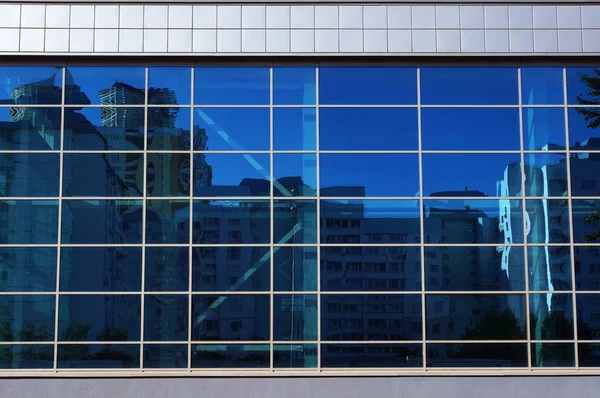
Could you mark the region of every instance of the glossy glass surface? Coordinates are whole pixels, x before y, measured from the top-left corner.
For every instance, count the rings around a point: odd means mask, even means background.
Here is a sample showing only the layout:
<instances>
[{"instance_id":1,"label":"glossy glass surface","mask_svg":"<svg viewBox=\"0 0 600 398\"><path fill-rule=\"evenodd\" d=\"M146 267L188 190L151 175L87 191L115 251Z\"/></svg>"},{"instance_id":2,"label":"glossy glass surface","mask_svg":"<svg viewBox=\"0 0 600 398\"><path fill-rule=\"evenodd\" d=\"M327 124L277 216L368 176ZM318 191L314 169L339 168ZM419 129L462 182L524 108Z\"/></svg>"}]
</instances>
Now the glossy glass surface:
<instances>
[{"instance_id":1,"label":"glossy glass surface","mask_svg":"<svg viewBox=\"0 0 600 398\"><path fill-rule=\"evenodd\" d=\"M575 273L576 289L584 291L600 291L600 247L584 246L574 246L575 266Z\"/></svg>"},{"instance_id":2,"label":"glossy glass surface","mask_svg":"<svg viewBox=\"0 0 600 398\"><path fill-rule=\"evenodd\" d=\"M275 368L314 368L318 367L318 348L317 344L296 344L282 345L274 345L273 360Z\"/></svg>"},{"instance_id":3,"label":"glossy glass surface","mask_svg":"<svg viewBox=\"0 0 600 398\"><path fill-rule=\"evenodd\" d=\"M140 368L140 348L139 344L59 344L57 354L57 364L58 368L87 369L113 369L136 368Z\"/></svg>"},{"instance_id":4,"label":"glossy glass surface","mask_svg":"<svg viewBox=\"0 0 600 398\"><path fill-rule=\"evenodd\" d=\"M531 344L531 350L532 366L537 367L571 367L575 366L575 346L571 343L559 343L537 342Z\"/></svg>"},{"instance_id":5,"label":"glossy glass surface","mask_svg":"<svg viewBox=\"0 0 600 398\"><path fill-rule=\"evenodd\" d=\"M270 69L267 67L196 67L194 74L194 102L197 104L204 104L227 105L233 104L254 105L268 105L270 101Z\"/></svg>"},{"instance_id":6,"label":"glossy glass surface","mask_svg":"<svg viewBox=\"0 0 600 398\"><path fill-rule=\"evenodd\" d=\"M549 293L545 294L529 294L530 320L530 338L533 340L572 340L574 336L573 307L572 294L564 294Z\"/></svg>"},{"instance_id":7,"label":"glossy glass surface","mask_svg":"<svg viewBox=\"0 0 600 398\"><path fill-rule=\"evenodd\" d=\"M1 200L0 205L0 244L56 244L58 237L58 200Z\"/></svg>"},{"instance_id":8,"label":"glossy glass surface","mask_svg":"<svg viewBox=\"0 0 600 398\"><path fill-rule=\"evenodd\" d=\"M600 295L596 294L576 294L577 322L577 338L580 340L600 340L600 323L599 319L600 303Z\"/></svg>"},{"instance_id":9,"label":"glossy glass surface","mask_svg":"<svg viewBox=\"0 0 600 398\"><path fill-rule=\"evenodd\" d=\"M198 344L192 344L191 348L192 368L233 368L237 369L246 368L269 368L270 364L270 346L267 344L256 344L252 345L244 344L229 345L215 344L206 345Z\"/></svg>"},{"instance_id":10,"label":"glossy glass surface","mask_svg":"<svg viewBox=\"0 0 600 398\"><path fill-rule=\"evenodd\" d=\"M152 292L165 291L172 292L189 290L189 248L185 247L162 247L146 247L145 256L145 292Z\"/></svg>"},{"instance_id":11,"label":"glossy glass surface","mask_svg":"<svg viewBox=\"0 0 600 398\"><path fill-rule=\"evenodd\" d=\"M0 267L2 270L2 277L0 280L0 292L52 292L56 290L57 254L56 248L46 247L0 247Z\"/></svg>"},{"instance_id":12,"label":"glossy glass surface","mask_svg":"<svg viewBox=\"0 0 600 398\"><path fill-rule=\"evenodd\" d=\"M147 148L149 151L162 150L190 150L190 108L168 107L149 107L147 110ZM197 127L194 127L195 145L196 143L196 136L202 135L200 131L196 131Z\"/></svg>"},{"instance_id":13,"label":"glossy glass surface","mask_svg":"<svg viewBox=\"0 0 600 398\"><path fill-rule=\"evenodd\" d=\"M578 343L578 359L580 367L596 367L600 366L600 344L592 343Z\"/></svg>"},{"instance_id":14,"label":"glossy glass surface","mask_svg":"<svg viewBox=\"0 0 600 398\"><path fill-rule=\"evenodd\" d=\"M321 366L327 368L399 368L410 367L419 368L423 366L422 345L418 344L321 344Z\"/></svg>"},{"instance_id":15,"label":"glossy glass surface","mask_svg":"<svg viewBox=\"0 0 600 398\"><path fill-rule=\"evenodd\" d=\"M190 202L187 200L147 200L146 205L146 243L151 244L168 244L189 243L190 211L189 206Z\"/></svg>"},{"instance_id":16,"label":"glossy glass surface","mask_svg":"<svg viewBox=\"0 0 600 398\"><path fill-rule=\"evenodd\" d=\"M278 246L274 248L274 259L273 263L274 271L274 291L281 291L298 292L305 291L317 291L318 268L317 249L316 247L297 246L293 247L287 246ZM320 277L323 278L323 272ZM323 255L321 257L323 262Z\"/></svg>"},{"instance_id":17,"label":"glossy glass surface","mask_svg":"<svg viewBox=\"0 0 600 398\"><path fill-rule=\"evenodd\" d=\"M524 171L525 173L525 187L527 196L533 196L544 197L551 196L560 197L567 196L568 192L566 154L562 153L530 153L524 155L525 163Z\"/></svg>"},{"instance_id":18,"label":"glossy glass surface","mask_svg":"<svg viewBox=\"0 0 600 398\"><path fill-rule=\"evenodd\" d=\"M182 105L191 104L191 67L161 66L152 66L148 68L148 85L149 89L148 96L148 104L180 104Z\"/></svg>"},{"instance_id":19,"label":"glossy glass surface","mask_svg":"<svg viewBox=\"0 0 600 398\"><path fill-rule=\"evenodd\" d=\"M65 99L65 104L80 105L96 104L111 105L142 105L145 101L145 68L141 66L106 66L71 66L66 68Z\"/></svg>"},{"instance_id":20,"label":"glossy glass surface","mask_svg":"<svg viewBox=\"0 0 600 398\"><path fill-rule=\"evenodd\" d=\"M273 239L276 244L316 244L318 240L317 235L317 202L313 200L275 200L273 204L273 222L274 226L273 231L274 234Z\"/></svg>"},{"instance_id":21,"label":"glossy glass surface","mask_svg":"<svg viewBox=\"0 0 600 398\"><path fill-rule=\"evenodd\" d=\"M285 108L275 108L273 111L273 146L274 150L305 150L307 151L316 149L316 108Z\"/></svg>"},{"instance_id":22,"label":"glossy glass surface","mask_svg":"<svg viewBox=\"0 0 600 398\"><path fill-rule=\"evenodd\" d=\"M283 66L273 68L273 100L275 105L314 105L316 100L316 72L315 67L311 66L301 67L288 67Z\"/></svg>"},{"instance_id":23,"label":"glossy glass surface","mask_svg":"<svg viewBox=\"0 0 600 398\"><path fill-rule=\"evenodd\" d=\"M188 348L187 344L144 344L144 361L143 366L146 368L160 368L164 369L169 368L187 368L188 364Z\"/></svg>"},{"instance_id":24,"label":"glossy glass surface","mask_svg":"<svg viewBox=\"0 0 600 398\"><path fill-rule=\"evenodd\" d=\"M24 342L50 342L54 340L54 322L56 307L56 300L54 295L42 294L44 295L0 295L0 341L5 342L15 341Z\"/></svg>"},{"instance_id":25,"label":"glossy glass surface","mask_svg":"<svg viewBox=\"0 0 600 398\"><path fill-rule=\"evenodd\" d=\"M205 151L242 151L269 150L270 144L270 112L268 108L195 108L194 113L194 129L199 129L199 138L194 143L194 150Z\"/></svg>"},{"instance_id":26,"label":"glossy glass surface","mask_svg":"<svg viewBox=\"0 0 600 398\"><path fill-rule=\"evenodd\" d=\"M188 341L189 298L188 295L182 295L146 294L144 298L144 340L149 341Z\"/></svg>"},{"instance_id":27,"label":"glossy glass surface","mask_svg":"<svg viewBox=\"0 0 600 398\"><path fill-rule=\"evenodd\" d=\"M51 344L20 344L18 345L2 345L0 348L0 369L52 369L54 365L54 346Z\"/></svg>"},{"instance_id":28,"label":"glossy glass surface","mask_svg":"<svg viewBox=\"0 0 600 398\"><path fill-rule=\"evenodd\" d=\"M523 146L525 150L561 150L565 148L565 132L564 109L558 108L523 108Z\"/></svg>"},{"instance_id":29,"label":"glossy glass surface","mask_svg":"<svg viewBox=\"0 0 600 398\"><path fill-rule=\"evenodd\" d=\"M59 150L61 145L61 108L57 107L51 107L47 108L41 107L0 107L0 150ZM65 125L65 129L68 122L66 120Z\"/></svg>"},{"instance_id":30,"label":"glossy glass surface","mask_svg":"<svg viewBox=\"0 0 600 398\"><path fill-rule=\"evenodd\" d=\"M193 154L194 166L194 197L234 197L257 196L270 196L270 159L268 154L259 154L254 153L250 154Z\"/></svg>"},{"instance_id":31,"label":"glossy glass surface","mask_svg":"<svg viewBox=\"0 0 600 398\"><path fill-rule=\"evenodd\" d=\"M316 154L287 154L275 154L273 158L274 174L275 181L273 182L275 196L293 197L298 196L316 196L317 180L317 167Z\"/></svg>"},{"instance_id":32,"label":"glossy glass surface","mask_svg":"<svg viewBox=\"0 0 600 398\"><path fill-rule=\"evenodd\" d=\"M590 199L579 199L577 200L572 200L573 235L574 243L600 243L600 200Z\"/></svg>"},{"instance_id":33,"label":"glossy glass surface","mask_svg":"<svg viewBox=\"0 0 600 398\"><path fill-rule=\"evenodd\" d=\"M427 344L427 350L426 359L428 367L469 368L519 368L528 366L527 355L527 344L519 343L501 344L503 343L465 343L461 344L455 343L437 344Z\"/></svg>"},{"instance_id":34,"label":"glossy glass surface","mask_svg":"<svg viewBox=\"0 0 600 398\"><path fill-rule=\"evenodd\" d=\"M572 196L583 196L592 197L600 195L600 182L597 182L597 176L600 171L600 163L598 160L598 154L594 153L575 153L571 155L570 164L570 172L571 192Z\"/></svg>"},{"instance_id":35,"label":"glossy glass surface","mask_svg":"<svg viewBox=\"0 0 600 398\"><path fill-rule=\"evenodd\" d=\"M593 86L599 76L600 70L595 67L575 66L566 68L567 90L567 96L568 104L573 105L597 105L597 96L594 92Z\"/></svg>"},{"instance_id":36,"label":"glossy glass surface","mask_svg":"<svg viewBox=\"0 0 600 398\"><path fill-rule=\"evenodd\" d=\"M0 154L0 169L3 173L4 179L3 183L0 187L0 196L7 197L47 197L58 196L59 164L59 154L15 153L13 154Z\"/></svg>"},{"instance_id":37,"label":"glossy glass surface","mask_svg":"<svg viewBox=\"0 0 600 398\"><path fill-rule=\"evenodd\" d=\"M146 156L146 184L147 196L152 197L167 197L190 196L190 155L179 153L148 153Z\"/></svg>"},{"instance_id":38,"label":"glossy glass surface","mask_svg":"<svg viewBox=\"0 0 600 398\"><path fill-rule=\"evenodd\" d=\"M29 105L57 104L61 104L61 92L55 89L62 86L62 67L49 65L43 66L4 66L0 67L0 93L0 103L7 104L24 104Z\"/></svg>"},{"instance_id":39,"label":"glossy glass surface","mask_svg":"<svg viewBox=\"0 0 600 398\"><path fill-rule=\"evenodd\" d=\"M568 121L569 145L571 150L577 151L600 150L600 109L587 107L568 108Z\"/></svg>"},{"instance_id":40,"label":"glossy glass surface","mask_svg":"<svg viewBox=\"0 0 600 398\"><path fill-rule=\"evenodd\" d=\"M569 214L568 201L559 199L555 200L529 199L526 202L527 210L526 214L527 230L527 241L531 243L569 243L570 239Z\"/></svg>"},{"instance_id":41,"label":"glossy glass surface","mask_svg":"<svg viewBox=\"0 0 600 398\"><path fill-rule=\"evenodd\" d=\"M553 291L568 290L572 289L572 280L571 251L569 246L531 246L527 248L529 272L529 289L535 291Z\"/></svg>"},{"instance_id":42,"label":"glossy glass surface","mask_svg":"<svg viewBox=\"0 0 600 398\"><path fill-rule=\"evenodd\" d=\"M273 336L274 340L285 341L314 341L318 339L317 327L318 321L317 298L317 294L294 294L282 295L278 294L273 296L273 325L274 323Z\"/></svg>"},{"instance_id":43,"label":"glossy glass surface","mask_svg":"<svg viewBox=\"0 0 600 398\"><path fill-rule=\"evenodd\" d=\"M564 103L563 82L563 68L559 67L523 67L521 70L521 81L522 87L523 105L559 105Z\"/></svg>"}]
</instances>

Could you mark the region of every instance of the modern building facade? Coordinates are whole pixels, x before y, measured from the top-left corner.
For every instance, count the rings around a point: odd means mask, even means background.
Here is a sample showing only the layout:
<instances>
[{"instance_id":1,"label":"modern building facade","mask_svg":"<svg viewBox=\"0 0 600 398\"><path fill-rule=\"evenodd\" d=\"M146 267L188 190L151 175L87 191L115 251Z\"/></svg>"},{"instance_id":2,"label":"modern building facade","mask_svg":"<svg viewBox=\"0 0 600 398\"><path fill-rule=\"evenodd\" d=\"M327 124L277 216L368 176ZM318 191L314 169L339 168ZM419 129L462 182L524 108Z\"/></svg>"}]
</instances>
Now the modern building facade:
<instances>
[{"instance_id":1,"label":"modern building facade","mask_svg":"<svg viewBox=\"0 0 600 398\"><path fill-rule=\"evenodd\" d=\"M0 4L0 356L1 396L68 394L115 395L168 396L172 394L217 396L375 396L452 394L552 396L568 386L568 394L596 396L600 383L600 315L600 5L589 3L398 3L141 2L49 3L7 2Z\"/></svg>"}]
</instances>

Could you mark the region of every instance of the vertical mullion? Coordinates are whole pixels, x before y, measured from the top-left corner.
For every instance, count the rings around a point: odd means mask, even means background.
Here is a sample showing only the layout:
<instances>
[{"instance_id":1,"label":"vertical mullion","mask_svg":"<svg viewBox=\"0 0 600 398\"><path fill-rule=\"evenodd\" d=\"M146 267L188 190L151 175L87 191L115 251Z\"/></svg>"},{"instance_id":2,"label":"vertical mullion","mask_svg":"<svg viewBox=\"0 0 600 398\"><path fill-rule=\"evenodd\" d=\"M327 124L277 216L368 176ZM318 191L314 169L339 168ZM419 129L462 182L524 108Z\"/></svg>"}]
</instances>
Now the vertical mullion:
<instances>
[{"instance_id":1,"label":"vertical mullion","mask_svg":"<svg viewBox=\"0 0 600 398\"><path fill-rule=\"evenodd\" d=\"M146 265L145 261L146 255L146 222L147 200L147 153L148 149L147 145L148 137L148 115L149 65L146 61L145 66L144 115L143 138L144 142L143 145L144 150L143 157L143 172L142 217L142 259L141 282L140 313L140 368L143 372L144 365L143 361L144 357L144 334L145 312L145 269Z\"/></svg>"},{"instance_id":2,"label":"vertical mullion","mask_svg":"<svg viewBox=\"0 0 600 398\"><path fill-rule=\"evenodd\" d=\"M194 177L195 172L194 167L194 156L193 152L194 148L194 141L195 137L194 132L194 110L193 106L194 102L194 75L195 71L194 66L192 63L190 75L191 82L190 83L190 145L190 172L189 191L190 199L189 222L189 229L188 258L189 272L188 276L189 280L188 293L188 346L187 350L188 354L188 371L191 372L192 366L191 360L192 354L191 344L193 327L192 306L192 294L193 286L192 282L193 274L193 249L192 245L193 239L193 207Z\"/></svg>"},{"instance_id":3,"label":"vertical mullion","mask_svg":"<svg viewBox=\"0 0 600 398\"><path fill-rule=\"evenodd\" d=\"M319 63L317 63L315 70L315 114L316 140L315 144L316 154L316 223L317 255L316 253L317 260L316 269L317 279L317 369L321 372L321 362L322 358L321 351L321 318L322 320L321 311L321 251L321 214L320 210L321 206L320 193L320 161L319 144L320 140L319 127Z\"/></svg>"},{"instance_id":4,"label":"vertical mullion","mask_svg":"<svg viewBox=\"0 0 600 398\"><path fill-rule=\"evenodd\" d=\"M426 339L427 323L425 285L425 248L424 244L425 236L424 219L425 215L424 204L423 183L422 162L422 145L421 132L422 128L421 107L421 84L420 63L418 63L416 68L417 90L417 109L418 135L419 189L419 201L420 207L419 211L420 245L421 279L421 291L422 341L422 352L423 370L426 370L427 366L426 353Z\"/></svg>"},{"instance_id":5,"label":"vertical mullion","mask_svg":"<svg viewBox=\"0 0 600 398\"><path fill-rule=\"evenodd\" d=\"M269 305L270 309L269 314L269 325L270 329L269 340L269 346L270 370L274 371L274 301L274 256L275 252L274 241L274 157L273 151L274 147L273 98L273 63L271 63L269 70L269 109L270 115L269 136L270 141L269 160L270 166L269 170L270 176L270 234L270 257L270 300Z\"/></svg>"}]
</instances>

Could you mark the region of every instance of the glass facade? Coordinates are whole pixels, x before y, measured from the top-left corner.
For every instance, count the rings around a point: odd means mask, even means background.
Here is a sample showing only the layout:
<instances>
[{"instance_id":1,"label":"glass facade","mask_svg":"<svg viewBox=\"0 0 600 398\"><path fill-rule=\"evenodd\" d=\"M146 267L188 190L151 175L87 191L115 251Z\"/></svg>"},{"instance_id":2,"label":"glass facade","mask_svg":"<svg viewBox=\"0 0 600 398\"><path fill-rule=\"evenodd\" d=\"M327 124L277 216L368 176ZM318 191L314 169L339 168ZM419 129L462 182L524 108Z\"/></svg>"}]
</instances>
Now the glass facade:
<instances>
[{"instance_id":1,"label":"glass facade","mask_svg":"<svg viewBox=\"0 0 600 398\"><path fill-rule=\"evenodd\" d=\"M478 368L600 368L600 69L588 66L550 65L475 66L278 64L186 65L143 63L127 65L0 66L0 369L79 369L280 370Z\"/></svg>"}]
</instances>

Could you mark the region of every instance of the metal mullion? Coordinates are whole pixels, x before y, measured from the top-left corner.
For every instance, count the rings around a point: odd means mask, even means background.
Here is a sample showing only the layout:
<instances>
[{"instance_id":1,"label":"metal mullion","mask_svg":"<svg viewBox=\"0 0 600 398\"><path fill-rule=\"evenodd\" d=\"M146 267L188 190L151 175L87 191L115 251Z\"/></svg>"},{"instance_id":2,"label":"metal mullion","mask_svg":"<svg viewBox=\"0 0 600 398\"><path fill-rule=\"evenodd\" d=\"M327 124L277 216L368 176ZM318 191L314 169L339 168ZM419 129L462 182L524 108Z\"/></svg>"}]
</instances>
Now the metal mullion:
<instances>
[{"instance_id":1,"label":"metal mullion","mask_svg":"<svg viewBox=\"0 0 600 398\"><path fill-rule=\"evenodd\" d=\"M273 100L274 92L273 88L274 80L274 75L273 64L271 63L269 70L269 135L270 145L269 143L270 182L269 186L270 192L270 237L269 244L270 255L269 259L270 275L269 308L269 368L272 373L274 370L274 295L274 240L274 187L274 121Z\"/></svg>"},{"instance_id":2,"label":"metal mullion","mask_svg":"<svg viewBox=\"0 0 600 398\"><path fill-rule=\"evenodd\" d=\"M320 109L319 86L319 62L315 67L315 131L316 137L315 141L316 159L316 244L316 254L317 260L316 264L317 284L317 370L321 372L322 364L322 338L321 333L322 327L321 323L322 315L321 292L321 216L321 200L320 177Z\"/></svg>"},{"instance_id":3,"label":"metal mullion","mask_svg":"<svg viewBox=\"0 0 600 398\"><path fill-rule=\"evenodd\" d=\"M146 224L147 202L148 198L147 191L147 170L148 142L148 110L149 72L149 67L147 62L145 68L144 115L143 138L144 153L143 160L143 178L142 221L142 260L141 279L140 310L140 360L139 367L141 372L144 372L144 334L145 312L145 281L146 253Z\"/></svg>"},{"instance_id":4,"label":"metal mullion","mask_svg":"<svg viewBox=\"0 0 600 398\"><path fill-rule=\"evenodd\" d=\"M193 155L195 137L194 126L194 110L193 105L190 105L190 148L189 152L190 162L190 170L189 193L190 197L189 226L188 262L189 268L188 279L189 277L188 296L188 339L187 343L188 363L188 371L191 372L192 366L192 346L191 344L193 328L193 324L192 305L193 297L192 293L193 289L193 220L194 213L193 211L194 199L193 195L194 189L195 170L194 167L194 153ZM190 75L190 104L194 104L194 87L195 69L192 64Z\"/></svg>"}]
</instances>

